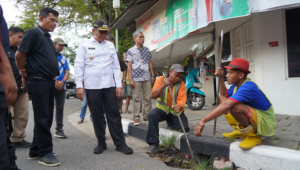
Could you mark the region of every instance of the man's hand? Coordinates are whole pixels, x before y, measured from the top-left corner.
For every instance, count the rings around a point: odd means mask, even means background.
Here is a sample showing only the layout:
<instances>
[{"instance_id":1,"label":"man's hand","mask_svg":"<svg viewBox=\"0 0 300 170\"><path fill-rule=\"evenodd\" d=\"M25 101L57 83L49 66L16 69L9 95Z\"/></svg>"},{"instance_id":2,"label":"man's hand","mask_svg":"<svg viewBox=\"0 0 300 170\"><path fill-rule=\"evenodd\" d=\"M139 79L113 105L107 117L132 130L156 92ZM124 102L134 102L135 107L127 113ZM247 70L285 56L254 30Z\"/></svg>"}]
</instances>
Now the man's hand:
<instances>
[{"instance_id":1,"label":"man's hand","mask_svg":"<svg viewBox=\"0 0 300 170\"><path fill-rule=\"evenodd\" d=\"M135 88L135 84L133 80L131 79L129 83L129 84L131 88Z\"/></svg>"},{"instance_id":2,"label":"man's hand","mask_svg":"<svg viewBox=\"0 0 300 170\"><path fill-rule=\"evenodd\" d=\"M198 137L202 136L200 137L202 137L203 130L205 126L205 124L201 119L200 121L196 126L194 130L194 134Z\"/></svg>"},{"instance_id":3,"label":"man's hand","mask_svg":"<svg viewBox=\"0 0 300 170\"><path fill-rule=\"evenodd\" d=\"M18 86L17 88L16 82L13 76L7 75L1 75L0 78L4 89L7 102L7 106L8 106L12 105L15 101L17 96Z\"/></svg>"},{"instance_id":4,"label":"man's hand","mask_svg":"<svg viewBox=\"0 0 300 170\"><path fill-rule=\"evenodd\" d=\"M176 113L179 113L181 110L181 106L179 105L173 105L172 107Z\"/></svg>"},{"instance_id":5,"label":"man's hand","mask_svg":"<svg viewBox=\"0 0 300 170\"><path fill-rule=\"evenodd\" d=\"M151 76L151 85L153 85L155 81L155 77L153 76Z\"/></svg>"},{"instance_id":6,"label":"man's hand","mask_svg":"<svg viewBox=\"0 0 300 170\"><path fill-rule=\"evenodd\" d=\"M22 85L21 89L24 91L26 91L26 86L27 78L25 77L23 78L22 76Z\"/></svg>"},{"instance_id":7,"label":"man's hand","mask_svg":"<svg viewBox=\"0 0 300 170\"><path fill-rule=\"evenodd\" d=\"M122 88L116 88L116 95L118 99L122 96Z\"/></svg>"},{"instance_id":8,"label":"man's hand","mask_svg":"<svg viewBox=\"0 0 300 170\"><path fill-rule=\"evenodd\" d=\"M82 101L83 101L84 96L84 92L83 88L80 88L76 89L76 97Z\"/></svg>"},{"instance_id":9,"label":"man's hand","mask_svg":"<svg viewBox=\"0 0 300 170\"><path fill-rule=\"evenodd\" d=\"M220 67L219 66L215 72L215 76L219 77L219 76L223 77L224 72L222 68Z\"/></svg>"},{"instance_id":10,"label":"man's hand","mask_svg":"<svg viewBox=\"0 0 300 170\"><path fill-rule=\"evenodd\" d=\"M122 82L122 88L124 88L126 83Z\"/></svg>"},{"instance_id":11,"label":"man's hand","mask_svg":"<svg viewBox=\"0 0 300 170\"><path fill-rule=\"evenodd\" d=\"M164 78L163 82L164 80L164 86L166 86L167 88L167 86L172 84L169 79L170 78Z\"/></svg>"},{"instance_id":12,"label":"man's hand","mask_svg":"<svg viewBox=\"0 0 300 170\"><path fill-rule=\"evenodd\" d=\"M57 81L56 79L55 84L55 86L57 90L60 89L62 89L62 88L64 84L64 82L62 81ZM60 91L61 90L59 90L59 91Z\"/></svg>"}]
</instances>

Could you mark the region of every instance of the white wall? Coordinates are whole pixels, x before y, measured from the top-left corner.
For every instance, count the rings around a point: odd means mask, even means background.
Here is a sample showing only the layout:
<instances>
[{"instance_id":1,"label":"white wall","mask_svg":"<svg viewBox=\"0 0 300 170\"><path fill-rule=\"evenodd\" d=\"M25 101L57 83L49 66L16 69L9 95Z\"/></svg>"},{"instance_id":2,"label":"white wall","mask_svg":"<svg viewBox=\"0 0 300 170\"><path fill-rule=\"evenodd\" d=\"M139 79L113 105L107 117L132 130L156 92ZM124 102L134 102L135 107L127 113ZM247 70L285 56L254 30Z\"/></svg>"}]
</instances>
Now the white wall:
<instances>
[{"instance_id":1,"label":"white wall","mask_svg":"<svg viewBox=\"0 0 300 170\"><path fill-rule=\"evenodd\" d=\"M215 42L216 60L218 62L219 46L219 38L221 30L223 29L225 33L235 28L252 19L253 29L253 43L254 45L253 50L254 54L255 78L256 82L264 92L272 103L276 114L283 114L296 116L300 116L300 78L287 78L286 71L287 68L286 63L286 53L285 20L283 14L285 10L276 10L274 11L252 14L251 16L222 21L215 24L216 28L216 38ZM269 47L269 42L273 41L279 41L279 47ZM216 61L216 66L220 65Z\"/></svg>"},{"instance_id":2,"label":"white wall","mask_svg":"<svg viewBox=\"0 0 300 170\"><path fill-rule=\"evenodd\" d=\"M286 75L286 71L287 67L286 62L286 49L285 22L284 15L283 17L284 10L278 10L256 14L253 15L254 41L255 64L256 74L255 76L260 77L258 83L271 101L274 107L275 113L280 114L285 114L289 115L300 116L300 102L299 98L300 94L300 78L288 78ZM269 47L269 42L273 41L279 41L279 47Z\"/></svg>"}]
</instances>

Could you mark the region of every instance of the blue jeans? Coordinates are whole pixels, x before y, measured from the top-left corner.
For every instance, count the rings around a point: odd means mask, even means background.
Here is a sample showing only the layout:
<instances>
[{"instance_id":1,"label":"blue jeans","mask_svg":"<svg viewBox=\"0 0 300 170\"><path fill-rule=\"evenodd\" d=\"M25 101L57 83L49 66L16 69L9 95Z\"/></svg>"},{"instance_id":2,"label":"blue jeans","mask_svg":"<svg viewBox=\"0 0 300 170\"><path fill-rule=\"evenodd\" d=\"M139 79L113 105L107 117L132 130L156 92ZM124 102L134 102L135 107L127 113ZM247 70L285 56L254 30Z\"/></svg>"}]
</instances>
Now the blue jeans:
<instances>
[{"instance_id":1,"label":"blue jeans","mask_svg":"<svg viewBox=\"0 0 300 170\"><path fill-rule=\"evenodd\" d=\"M87 101L86 94L84 94L84 98L81 106L81 111L79 116L81 120L84 120L84 118L86 114L87 105ZM90 113L90 119L92 119L92 115Z\"/></svg>"},{"instance_id":2,"label":"blue jeans","mask_svg":"<svg viewBox=\"0 0 300 170\"><path fill-rule=\"evenodd\" d=\"M181 126L179 121L178 117L171 114L169 114L167 115L163 110L156 108L150 111L148 115L149 123L148 127L148 131L146 139L146 142L149 144L158 144L159 142L159 122L164 121L166 121L168 125L168 127L170 127L173 129L178 130L182 132ZM186 132L188 132L190 129L188 124L188 120L183 111L180 116L181 119Z\"/></svg>"}]
</instances>

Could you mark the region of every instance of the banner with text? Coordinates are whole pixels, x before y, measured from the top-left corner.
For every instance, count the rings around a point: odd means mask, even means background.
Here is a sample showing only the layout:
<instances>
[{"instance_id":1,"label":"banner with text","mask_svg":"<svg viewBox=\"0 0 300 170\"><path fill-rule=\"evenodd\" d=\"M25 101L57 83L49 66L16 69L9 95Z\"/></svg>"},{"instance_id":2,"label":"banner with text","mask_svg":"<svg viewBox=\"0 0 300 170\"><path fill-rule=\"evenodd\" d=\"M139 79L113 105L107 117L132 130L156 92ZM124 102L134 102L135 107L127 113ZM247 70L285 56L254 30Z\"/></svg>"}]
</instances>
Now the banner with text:
<instances>
[{"instance_id":1,"label":"banner with text","mask_svg":"<svg viewBox=\"0 0 300 170\"><path fill-rule=\"evenodd\" d=\"M145 44L151 51L167 44L176 39L181 38L193 31L197 32L198 29L207 26L211 22L213 22L230 18L243 16L249 14L249 0L161 0L149 10L136 20L136 26L137 30L143 31L145 38Z\"/></svg>"}]
</instances>

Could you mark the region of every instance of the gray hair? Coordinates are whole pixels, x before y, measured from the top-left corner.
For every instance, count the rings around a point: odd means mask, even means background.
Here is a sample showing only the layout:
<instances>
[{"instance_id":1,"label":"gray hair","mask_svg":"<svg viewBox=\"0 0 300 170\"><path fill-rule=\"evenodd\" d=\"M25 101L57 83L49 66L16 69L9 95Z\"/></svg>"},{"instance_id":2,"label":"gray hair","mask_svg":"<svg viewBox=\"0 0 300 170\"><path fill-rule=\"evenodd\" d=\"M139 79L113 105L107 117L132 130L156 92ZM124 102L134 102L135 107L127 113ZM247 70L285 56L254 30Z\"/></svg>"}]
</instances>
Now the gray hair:
<instances>
[{"instance_id":1,"label":"gray hair","mask_svg":"<svg viewBox=\"0 0 300 170\"><path fill-rule=\"evenodd\" d=\"M114 35L113 37L110 33L108 36L107 34L106 40L111 40L115 42L115 40Z\"/></svg>"},{"instance_id":2,"label":"gray hair","mask_svg":"<svg viewBox=\"0 0 300 170\"><path fill-rule=\"evenodd\" d=\"M137 37L139 33L144 33L142 31L138 30L136 30L133 34L133 38L136 38Z\"/></svg>"}]
</instances>

